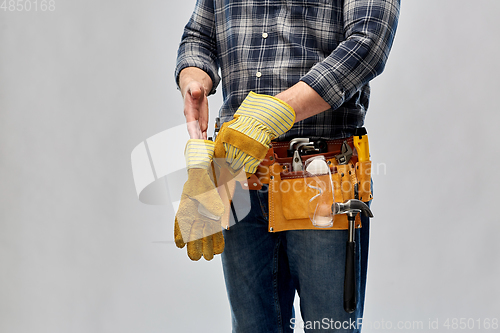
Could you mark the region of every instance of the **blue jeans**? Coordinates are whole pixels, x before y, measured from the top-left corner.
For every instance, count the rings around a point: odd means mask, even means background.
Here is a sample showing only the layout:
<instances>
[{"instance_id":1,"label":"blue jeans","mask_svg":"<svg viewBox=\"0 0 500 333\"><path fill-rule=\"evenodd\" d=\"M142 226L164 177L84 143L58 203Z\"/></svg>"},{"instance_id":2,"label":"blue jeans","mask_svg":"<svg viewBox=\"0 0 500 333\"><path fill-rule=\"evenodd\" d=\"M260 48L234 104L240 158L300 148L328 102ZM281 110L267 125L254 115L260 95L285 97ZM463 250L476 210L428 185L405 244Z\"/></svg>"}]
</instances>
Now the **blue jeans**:
<instances>
[{"instance_id":1,"label":"blue jeans","mask_svg":"<svg viewBox=\"0 0 500 333\"><path fill-rule=\"evenodd\" d=\"M360 332L361 326L357 326L357 318L362 318L366 280L369 230L369 219L362 216L362 228L356 230L357 309L352 315L343 310L343 289L345 265L345 248L348 235L346 230L298 230L273 233L268 232L268 205L267 186L259 191L250 191L250 196L237 189L235 198L240 203L245 199L251 207L250 213L224 232L226 245L222 257L225 281L231 309L233 333L290 333L297 326L304 327L305 332ZM302 319L294 317L293 303L296 290L299 296Z\"/></svg>"}]
</instances>

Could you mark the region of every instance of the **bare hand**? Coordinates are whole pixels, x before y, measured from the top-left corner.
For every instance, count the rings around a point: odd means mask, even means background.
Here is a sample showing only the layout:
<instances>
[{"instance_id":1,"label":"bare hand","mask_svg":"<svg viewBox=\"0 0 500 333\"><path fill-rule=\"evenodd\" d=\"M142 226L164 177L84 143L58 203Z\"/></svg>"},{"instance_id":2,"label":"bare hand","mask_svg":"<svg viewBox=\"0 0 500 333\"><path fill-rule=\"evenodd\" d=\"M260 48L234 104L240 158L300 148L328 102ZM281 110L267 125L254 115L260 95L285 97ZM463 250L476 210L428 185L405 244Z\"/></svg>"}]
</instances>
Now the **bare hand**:
<instances>
[{"instance_id":1,"label":"bare hand","mask_svg":"<svg viewBox=\"0 0 500 333\"><path fill-rule=\"evenodd\" d=\"M208 101L205 89L201 83L193 80L187 84L185 93L184 94L184 116L185 114L189 134L191 139L207 139L208 121L209 117L208 106Z\"/></svg>"}]
</instances>

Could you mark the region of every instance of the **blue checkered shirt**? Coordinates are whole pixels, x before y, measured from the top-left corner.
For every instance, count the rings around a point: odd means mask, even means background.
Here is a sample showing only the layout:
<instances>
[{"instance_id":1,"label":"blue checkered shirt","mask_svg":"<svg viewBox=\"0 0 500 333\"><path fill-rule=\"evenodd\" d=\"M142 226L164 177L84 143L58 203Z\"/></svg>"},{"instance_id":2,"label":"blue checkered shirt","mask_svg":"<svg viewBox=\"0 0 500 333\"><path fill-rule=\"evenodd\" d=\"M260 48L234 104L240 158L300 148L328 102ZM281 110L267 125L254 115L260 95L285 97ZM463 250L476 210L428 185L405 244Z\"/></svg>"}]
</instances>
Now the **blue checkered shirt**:
<instances>
[{"instance_id":1,"label":"blue checkered shirt","mask_svg":"<svg viewBox=\"0 0 500 333\"><path fill-rule=\"evenodd\" d=\"M275 95L300 81L307 82L332 108L298 123L279 139L288 139L292 137L311 137L336 138L351 136L354 129L363 125L368 106L370 91L369 82L383 71L395 34L400 8L400 0L197 0L194 11L186 27L179 47L175 75L177 81L182 68L193 66L204 70L212 78L214 92L222 78L223 104L219 113L222 122L229 121L250 90L260 94Z\"/></svg>"}]
</instances>

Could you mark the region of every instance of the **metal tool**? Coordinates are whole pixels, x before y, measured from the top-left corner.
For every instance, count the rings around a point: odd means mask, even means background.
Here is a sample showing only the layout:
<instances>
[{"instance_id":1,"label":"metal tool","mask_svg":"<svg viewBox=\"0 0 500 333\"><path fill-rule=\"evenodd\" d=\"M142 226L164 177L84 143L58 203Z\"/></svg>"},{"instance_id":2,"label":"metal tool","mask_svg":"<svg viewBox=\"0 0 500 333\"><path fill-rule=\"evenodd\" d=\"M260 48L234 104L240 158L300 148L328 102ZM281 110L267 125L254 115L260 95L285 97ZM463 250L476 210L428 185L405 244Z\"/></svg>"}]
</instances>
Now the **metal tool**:
<instances>
[{"instance_id":1,"label":"metal tool","mask_svg":"<svg viewBox=\"0 0 500 333\"><path fill-rule=\"evenodd\" d=\"M298 150L295 150L294 153L292 160L292 171L303 171L303 166L301 160L300 154Z\"/></svg>"},{"instance_id":2,"label":"metal tool","mask_svg":"<svg viewBox=\"0 0 500 333\"><path fill-rule=\"evenodd\" d=\"M290 143L288 151L288 155L292 154L292 171L303 171L303 166L299 151L300 146L309 145L309 138L295 138L290 141Z\"/></svg>"},{"instance_id":3,"label":"metal tool","mask_svg":"<svg viewBox=\"0 0 500 333\"><path fill-rule=\"evenodd\" d=\"M355 218L358 213L360 213L365 216L374 217L368 205L360 200L352 199L344 203L334 203L332 206L332 212L335 214L346 214L348 218L348 240L346 244L346 261L344 281L344 310L349 313L355 312L356 306L356 288L355 265Z\"/></svg>"},{"instance_id":4,"label":"metal tool","mask_svg":"<svg viewBox=\"0 0 500 333\"><path fill-rule=\"evenodd\" d=\"M327 141L321 139L299 138L295 138L290 141L289 149L287 151L287 156L292 158L292 171L303 171L304 169L302 161L301 156L325 153L328 151Z\"/></svg>"},{"instance_id":5,"label":"metal tool","mask_svg":"<svg viewBox=\"0 0 500 333\"><path fill-rule=\"evenodd\" d=\"M309 143L309 138L295 138L290 141L288 153L289 155L289 158L293 152L295 144L300 143Z\"/></svg>"},{"instance_id":6,"label":"metal tool","mask_svg":"<svg viewBox=\"0 0 500 333\"><path fill-rule=\"evenodd\" d=\"M299 148L301 155L308 155L315 154L319 154L320 150L320 149L315 147L314 144L308 144L306 145L301 145Z\"/></svg>"},{"instance_id":7,"label":"metal tool","mask_svg":"<svg viewBox=\"0 0 500 333\"><path fill-rule=\"evenodd\" d=\"M319 154L328 152L328 146L326 141L322 139L309 139L309 144L305 145L298 146L299 149L302 156L305 155Z\"/></svg>"},{"instance_id":8,"label":"metal tool","mask_svg":"<svg viewBox=\"0 0 500 333\"><path fill-rule=\"evenodd\" d=\"M303 142L296 144L294 148L295 148L294 155L292 162L292 167L293 171L302 171L304 170L303 165L301 158L301 156L319 153L319 149L314 147L314 143L310 142L309 143Z\"/></svg>"},{"instance_id":9,"label":"metal tool","mask_svg":"<svg viewBox=\"0 0 500 333\"><path fill-rule=\"evenodd\" d=\"M338 164L343 165L347 164L352 156L353 155L353 151L349 144L348 145L347 141L344 141L341 148L341 153L337 155L335 155L336 161L337 159Z\"/></svg>"},{"instance_id":10,"label":"metal tool","mask_svg":"<svg viewBox=\"0 0 500 333\"><path fill-rule=\"evenodd\" d=\"M219 132L221 126L220 123L220 119L221 118L217 117L215 119L215 132Z\"/></svg>"}]
</instances>

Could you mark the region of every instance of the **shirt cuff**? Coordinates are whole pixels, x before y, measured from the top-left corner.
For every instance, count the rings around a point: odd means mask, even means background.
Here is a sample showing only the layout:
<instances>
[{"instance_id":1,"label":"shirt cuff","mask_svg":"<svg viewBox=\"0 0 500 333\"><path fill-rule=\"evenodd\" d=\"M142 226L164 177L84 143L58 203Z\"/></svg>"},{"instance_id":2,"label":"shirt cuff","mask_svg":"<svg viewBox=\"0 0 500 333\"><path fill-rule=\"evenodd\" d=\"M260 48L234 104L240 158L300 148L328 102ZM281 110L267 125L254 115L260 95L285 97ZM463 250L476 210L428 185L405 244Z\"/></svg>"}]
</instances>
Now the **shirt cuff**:
<instances>
[{"instance_id":1,"label":"shirt cuff","mask_svg":"<svg viewBox=\"0 0 500 333\"><path fill-rule=\"evenodd\" d=\"M180 73L184 68L191 67L196 67L204 71L208 74L212 81L212 88L208 95L215 94L217 86L220 82L220 77L218 74L218 69L216 65L213 65L211 61L206 61L197 57L192 57L188 56L178 60L176 67L175 74L175 78L178 89L179 89L179 77Z\"/></svg>"},{"instance_id":2,"label":"shirt cuff","mask_svg":"<svg viewBox=\"0 0 500 333\"><path fill-rule=\"evenodd\" d=\"M331 68L323 62L320 62L313 66L309 72L299 80L307 84L317 92L331 107L334 110L340 107L345 101L345 92L339 83L339 80L331 73Z\"/></svg>"}]
</instances>

